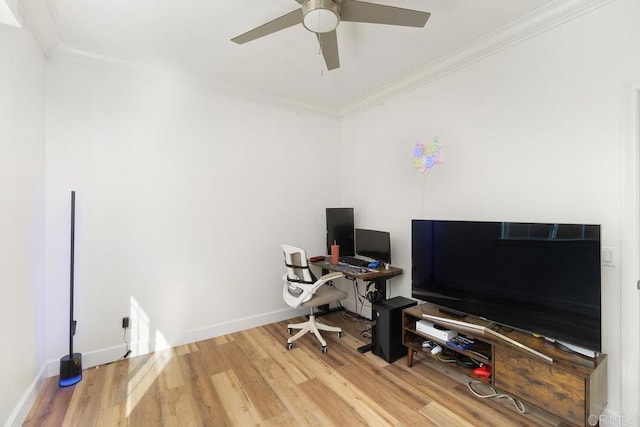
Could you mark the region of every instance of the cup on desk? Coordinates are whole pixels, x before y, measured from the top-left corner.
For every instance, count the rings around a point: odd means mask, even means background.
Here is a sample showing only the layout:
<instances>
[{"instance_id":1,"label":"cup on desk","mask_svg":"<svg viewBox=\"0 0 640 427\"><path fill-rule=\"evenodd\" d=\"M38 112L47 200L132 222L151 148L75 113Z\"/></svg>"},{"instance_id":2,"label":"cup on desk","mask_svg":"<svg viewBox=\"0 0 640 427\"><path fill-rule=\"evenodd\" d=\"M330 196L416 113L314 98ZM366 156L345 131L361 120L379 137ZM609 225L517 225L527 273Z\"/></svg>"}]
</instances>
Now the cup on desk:
<instances>
[{"instance_id":1,"label":"cup on desk","mask_svg":"<svg viewBox=\"0 0 640 427\"><path fill-rule=\"evenodd\" d=\"M339 250L340 246L339 245L334 243L335 244L331 245L331 264L338 264L339 260Z\"/></svg>"}]
</instances>

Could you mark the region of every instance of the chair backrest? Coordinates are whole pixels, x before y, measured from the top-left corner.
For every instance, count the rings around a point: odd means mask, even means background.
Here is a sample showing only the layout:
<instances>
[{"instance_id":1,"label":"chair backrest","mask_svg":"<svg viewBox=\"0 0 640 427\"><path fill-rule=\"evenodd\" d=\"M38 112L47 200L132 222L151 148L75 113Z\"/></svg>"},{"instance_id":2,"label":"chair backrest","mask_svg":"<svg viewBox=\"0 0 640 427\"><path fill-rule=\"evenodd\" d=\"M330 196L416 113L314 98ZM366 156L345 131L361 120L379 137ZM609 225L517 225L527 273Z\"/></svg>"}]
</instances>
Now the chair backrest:
<instances>
[{"instance_id":1,"label":"chair backrest","mask_svg":"<svg viewBox=\"0 0 640 427\"><path fill-rule=\"evenodd\" d=\"M304 249L283 243L281 246L284 254L284 261L286 268L286 273L283 277L284 286L283 291L283 297L286 303L293 307L297 307L301 304L310 300L317 287L313 286L317 281L309 267Z\"/></svg>"},{"instance_id":2,"label":"chair backrest","mask_svg":"<svg viewBox=\"0 0 640 427\"><path fill-rule=\"evenodd\" d=\"M281 247L284 253L285 264L287 271L287 277L290 282L297 282L311 284L315 283L317 279L310 270L304 249L286 244L282 244Z\"/></svg>"},{"instance_id":3,"label":"chair backrest","mask_svg":"<svg viewBox=\"0 0 640 427\"><path fill-rule=\"evenodd\" d=\"M310 270L307 260L305 251L301 248L286 244L282 244L281 247L283 251L287 273L283 277L283 298L289 306L296 308L312 299L316 291L322 286L327 283L342 277L342 273L336 272L328 273L317 279Z\"/></svg>"}]
</instances>

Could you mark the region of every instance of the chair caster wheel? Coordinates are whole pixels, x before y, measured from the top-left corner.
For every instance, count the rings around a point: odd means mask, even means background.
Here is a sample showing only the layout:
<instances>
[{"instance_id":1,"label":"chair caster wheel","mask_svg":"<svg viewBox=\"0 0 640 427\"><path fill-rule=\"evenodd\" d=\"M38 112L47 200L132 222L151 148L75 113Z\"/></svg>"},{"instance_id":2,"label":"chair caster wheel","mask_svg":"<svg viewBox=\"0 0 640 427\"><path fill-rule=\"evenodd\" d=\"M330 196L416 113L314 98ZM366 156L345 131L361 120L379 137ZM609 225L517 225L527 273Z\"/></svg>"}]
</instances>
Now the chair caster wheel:
<instances>
[{"instance_id":1,"label":"chair caster wheel","mask_svg":"<svg viewBox=\"0 0 640 427\"><path fill-rule=\"evenodd\" d=\"M292 333L292 328L287 328L287 331L290 336Z\"/></svg>"},{"instance_id":2,"label":"chair caster wheel","mask_svg":"<svg viewBox=\"0 0 640 427\"><path fill-rule=\"evenodd\" d=\"M287 350L291 350L293 346L292 343L287 343L286 346Z\"/></svg>"},{"instance_id":3,"label":"chair caster wheel","mask_svg":"<svg viewBox=\"0 0 640 427\"><path fill-rule=\"evenodd\" d=\"M342 338L343 336L343 332L339 332L337 333L338 337L338 338Z\"/></svg>"},{"instance_id":4,"label":"chair caster wheel","mask_svg":"<svg viewBox=\"0 0 640 427\"><path fill-rule=\"evenodd\" d=\"M321 349L322 353L327 353L327 346L322 346Z\"/></svg>"}]
</instances>

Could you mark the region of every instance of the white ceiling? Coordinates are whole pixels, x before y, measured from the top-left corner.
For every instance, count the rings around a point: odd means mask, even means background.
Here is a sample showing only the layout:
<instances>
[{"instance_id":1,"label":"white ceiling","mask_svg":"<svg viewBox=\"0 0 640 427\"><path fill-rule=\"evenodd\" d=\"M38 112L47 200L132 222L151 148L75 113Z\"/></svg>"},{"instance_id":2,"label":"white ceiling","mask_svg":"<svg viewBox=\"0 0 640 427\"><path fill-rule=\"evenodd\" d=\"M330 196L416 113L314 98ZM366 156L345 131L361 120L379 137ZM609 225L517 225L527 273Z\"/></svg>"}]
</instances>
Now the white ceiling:
<instances>
[{"instance_id":1,"label":"white ceiling","mask_svg":"<svg viewBox=\"0 0 640 427\"><path fill-rule=\"evenodd\" d=\"M346 22L337 27L341 67L335 70L326 70L315 35L298 25L242 45L231 42L231 38L291 11L300 6L293 0L22 0L29 22L39 27L36 34L50 56L124 64L142 69L189 75L222 90L275 100L339 114L387 86L397 84L415 73L452 58L464 51L474 52L474 46L482 46L488 53L492 43L509 43L510 39L538 31L545 23L576 9L575 3L589 3L584 0L369 0L376 3L431 12L431 16L425 28L414 28Z\"/></svg>"}]
</instances>

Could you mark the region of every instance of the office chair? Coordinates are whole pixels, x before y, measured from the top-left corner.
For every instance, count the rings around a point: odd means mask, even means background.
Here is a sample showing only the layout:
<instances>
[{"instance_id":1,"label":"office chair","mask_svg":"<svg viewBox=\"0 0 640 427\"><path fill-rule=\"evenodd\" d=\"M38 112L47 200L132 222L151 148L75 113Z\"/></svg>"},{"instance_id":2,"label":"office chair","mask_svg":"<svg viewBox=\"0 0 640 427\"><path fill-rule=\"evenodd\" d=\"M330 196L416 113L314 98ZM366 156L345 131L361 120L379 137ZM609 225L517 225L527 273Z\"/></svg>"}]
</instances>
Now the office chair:
<instances>
[{"instance_id":1,"label":"office chair","mask_svg":"<svg viewBox=\"0 0 640 427\"><path fill-rule=\"evenodd\" d=\"M283 297L286 303L293 308L297 308L301 306L310 308L309 319L305 322L288 325L287 330L290 335L293 329L301 329L296 334L288 339L286 346L290 351L293 342L308 332L313 333L320 342L322 353L327 353L327 344L319 331L337 332L338 337L342 337L342 328L325 325L315 320L314 308L347 298L347 293L332 286L326 285L330 281L340 278L344 274L337 272L330 273L316 279L309 267L305 251L300 248L286 244L282 244L287 272L283 277Z\"/></svg>"}]
</instances>

